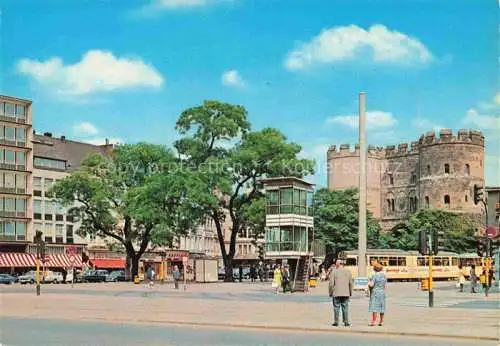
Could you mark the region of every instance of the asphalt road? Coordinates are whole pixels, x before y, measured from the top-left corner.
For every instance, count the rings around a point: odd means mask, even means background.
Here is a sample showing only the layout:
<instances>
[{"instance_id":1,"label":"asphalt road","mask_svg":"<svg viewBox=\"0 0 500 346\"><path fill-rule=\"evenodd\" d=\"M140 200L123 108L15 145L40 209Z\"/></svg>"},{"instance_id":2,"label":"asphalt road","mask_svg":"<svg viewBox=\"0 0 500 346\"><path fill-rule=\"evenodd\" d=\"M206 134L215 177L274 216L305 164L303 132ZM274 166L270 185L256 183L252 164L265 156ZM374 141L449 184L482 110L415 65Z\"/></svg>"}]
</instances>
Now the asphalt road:
<instances>
[{"instance_id":1,"label":"asphalt road","mask_svg":"<svg viewBox=\"0 0 500 346\"><path fill-rule=\"evenodd\" d=\"M442 339L433 339L370 335L350 333L338 333L320 332L308 333L304 332L264 331L249 329L233 329L207 328L167 325L157 325L119 324L95 322L75 322L51 319L37 319L0 317L0 345L7 346L80 345L91 346L104 345L108 346L147 345L219 345L243 346L252 345L311 345L324 346L340 345L344 346L365 345L383 346L400 345L410 346L425 345L434 346L455 345L460 346L474 344L475 346L496 345L495 342L466 341Z\"/></svg>"}]
</instances>

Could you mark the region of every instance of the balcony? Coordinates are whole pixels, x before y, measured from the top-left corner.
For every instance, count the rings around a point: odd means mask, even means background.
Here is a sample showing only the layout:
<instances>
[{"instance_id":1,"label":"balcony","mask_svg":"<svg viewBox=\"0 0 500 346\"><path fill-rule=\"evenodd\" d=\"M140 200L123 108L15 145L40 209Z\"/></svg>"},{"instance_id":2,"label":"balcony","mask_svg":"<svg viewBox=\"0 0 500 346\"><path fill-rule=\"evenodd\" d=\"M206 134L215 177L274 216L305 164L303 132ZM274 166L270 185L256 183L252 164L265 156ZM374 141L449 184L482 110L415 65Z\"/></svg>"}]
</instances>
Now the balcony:
<instances>
[{"instance_id":1,"label":"balcony","mask_svg":"<svg viewBox=\"0 0 500 346\"><path fill-rule=\"evenodd\" d=\"M3 162L1 163L0 164L0 169L11 170L22 171L26 171L26 165L22 164L8 163Z\"/></svg>"},{"instance_id":2,"label":"balcony","mask_svg":"<svg viewBox=\"0 0 500 346\"><path fill-rule=\"evenodd\" d=\"M0 187L0 193L13 194L27 194L27 192L26 188L14 187Z\"/></svg>"},{"instance_id":3,"label":"balcony","mask_svg":"<svg viewBox=\"0 0 500 346\"><path fill-rule=\"evenodd\" d=\"M308 246L306 242L295 242L289 241L287 242L267 242L265 246L267 255L291 254L294 253L304 253L308 252Z\"/></svg>"},{"instance_id":4,"label":"balcony","mask_svg":"<svg viewBox=\"0 0 500 346\"><path fill-rule=\"evenodd\" d=\"M3 138L0 138L0 144L6 145L9 146L24 148L30 148L26 145L26 141L12 140L7 139Z\"/></svg>"},{"instance_id":5,"label":"balcony","mask_svg":"<svg viewBox=\"0 0 500 346\"><path fill-rule=\"evenodd\" d=\"M0 115L0 121L10 122L11 123L26 124L26 118L22 117L17 117L14 115L10 116L4 115Z\"/></svg>"}]
</instances>

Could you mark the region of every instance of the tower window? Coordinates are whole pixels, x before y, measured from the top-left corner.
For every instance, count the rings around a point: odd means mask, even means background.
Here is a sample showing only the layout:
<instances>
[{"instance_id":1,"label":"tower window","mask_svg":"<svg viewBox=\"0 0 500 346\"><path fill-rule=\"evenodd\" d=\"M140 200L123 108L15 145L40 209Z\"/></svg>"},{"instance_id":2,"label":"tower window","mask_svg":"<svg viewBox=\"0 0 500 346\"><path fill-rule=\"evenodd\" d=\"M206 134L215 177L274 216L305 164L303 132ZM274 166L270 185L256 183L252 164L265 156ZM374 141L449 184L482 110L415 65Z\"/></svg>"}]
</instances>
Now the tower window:
<instances>
[{"instance_id":1,"label":"tower window","mask_svg":"<svg viewBox=\"0 0 500 346\"><path fill-rule=\"evenodd\" d=\"M417 178L415 172L412 172L411 177L411 184L416 184Z\"/></svg>"},{"instance_id":2,"label":"tower window","mask_svg":"<svg viewBox=\"0 0 500 346\"><path fill-rule=\"evenodd\" d=\"M470 175L470 166L469 164L465 164L465 173L467 176Z\"/></svg>"},{"instance_id":3,"label":"tower window","mask_svg":"<svg viewBox=\"0 0 500 346\"><path fill-rule=\"evenodd\" d=\"M450 206L450 197L449 195L445 195L444 197L444 201L445 207L449 208Z\"/></svg>"},{"instance_id":4,"label":"tower window","mask_svg":"<svg viewBox=\"0 0 500 346\"><path fill-rule=\"evenodd\" d=\"M445 164L444 166L445 172L445 174L449 174L450 172L450 168L449 164Z\"/></svg>"},{"instance_id":5,"label":"tower window","mask_svg":"<svg viewBox=\"0 0 500 346\"><path fill-rule=\"evenodd\" d=\"M429 208L430 205L429 198L428 196L425 196L425 207L428 208Z\"/></svg>"},{"instance_id":6,"label":"tower window","mask_svg":"<svg viewBox=\"0 0 500 346\"><path fill-rule=\"evenodd\" d=\"M431 175L431 169L430 165L427 165L427 175Z\"/></svg>"},{"instance_id":7,"label":"tower window","mask_svg":"<svg viewBox=\"0 0 500 346\"><path fill-rule=\"evenodd\" d=\"M394 199L391 199L391 211L394 212L395 210L395 203Z\"/></svg>"},{"instance_id":8,"label":"tower window","mask_svg":"<svg viewBox=\"0 0 500 346\"><path fill-rule=\"evenodd\" d=\"M465 195L465 202L468 202L468 197L469 196Z\"/></svg>"},{"instance_id":9,"label":"tower window","mask_svg":"<svg viewBox=\"0 0 500 346\"><path fill-rule=\"evenodd\" d=\"M389 179L390 185L394 185L394 179L392 174L389 174Z\"/></svg>"}]
</instances>

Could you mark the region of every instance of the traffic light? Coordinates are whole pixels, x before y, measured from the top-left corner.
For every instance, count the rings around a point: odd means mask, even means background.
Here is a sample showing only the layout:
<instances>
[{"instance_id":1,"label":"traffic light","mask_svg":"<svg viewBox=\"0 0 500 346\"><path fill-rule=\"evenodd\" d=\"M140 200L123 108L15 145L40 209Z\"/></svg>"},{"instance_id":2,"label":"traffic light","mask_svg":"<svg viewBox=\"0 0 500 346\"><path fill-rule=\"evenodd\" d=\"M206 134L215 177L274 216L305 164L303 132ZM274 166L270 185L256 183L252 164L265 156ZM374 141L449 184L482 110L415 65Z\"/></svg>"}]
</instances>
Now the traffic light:
<instances>
[{"instance_id":1,"label":"traffic light","mask_svg":"<svg viewBox=\"0 0 500 346\"><path fill-rule=\"evenodd\" d=\"M34 239L34 243L40 244L39 243L41 242L43 233L42 231L36 231L36 233Z\"/></svg>"},{"instance_id":2,"label":"traffic light","mask_svg":"<svg viewBox=\"0 0 500 346\"><path fill-rule=\"evenodd\" d=\"M482 258L485 252L483 238L478 238L476 243L477 251L477 255Z\"/></svg>"},{"instance_id":3,"label":"traffic light","mask_svg":"<svg viewBox=\"0 0 500 346\"><path fill-rule=\"evenodd\" d=\"M475 184L473 189L474 203L476 205L483 200L483 194L482 187L476 184Z\"/></svg>"},{"instance_id":4,"label":"traffic light","mask_svg":"<svg viewBox=\"0 0 500 346\"><path fill-rule=\"evenodd\" d=\"M432 245L432 249L433 255L437 255L439 252L444 250L444 232L440 230L441 231L435 231L437 230L433 231Z\"/></svg>"},{"instance_id":5,"label":"traffic light","mask_svg":"<svg viewBox=\"0 0 500 346\"><path fill-rule=\"evenodd\" d=\"M263 246L260 246L259 249L259 258L262 262L264 259L264 250Z\"/></svg>"},{"instance_id":6,"label":"traffic light","mask_svg":"<svg viewBox=\"0 0 500 346\"><path fill-rule=\"evenodd\" d=\"M420 231L418 236L419 238L419 243L418 241L419 246L418 250L420 254L425 255L429 255L429 251L428 236L427 232L422 230L423 231Z\"/></svg>"}]
</instances>

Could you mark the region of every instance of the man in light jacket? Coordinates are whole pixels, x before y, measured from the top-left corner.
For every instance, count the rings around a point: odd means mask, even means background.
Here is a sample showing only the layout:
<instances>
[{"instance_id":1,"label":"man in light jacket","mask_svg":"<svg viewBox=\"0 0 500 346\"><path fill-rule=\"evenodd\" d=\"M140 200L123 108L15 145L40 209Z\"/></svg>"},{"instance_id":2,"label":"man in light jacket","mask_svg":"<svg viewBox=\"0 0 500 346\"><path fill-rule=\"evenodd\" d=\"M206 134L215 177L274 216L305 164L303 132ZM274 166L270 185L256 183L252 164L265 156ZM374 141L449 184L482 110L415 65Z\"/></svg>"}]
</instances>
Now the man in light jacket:
<instances>
[{"instance_id":1,"label":"man in light jacket","mask_svg":"<svg viewBox=\"0 0 500 346\"><path fill-rule=\"evenodd\" d=\"M334 321L333 326L338 326L340 310L342 310L343 321L345 326L350 326L348 310L349 300L352 294L353 282L352 275L350 271L344 268L342 260L336 260L336 267L331 274L329 280L329 296L332 297L334 312Z\"/></svg>"}]
</instances>

